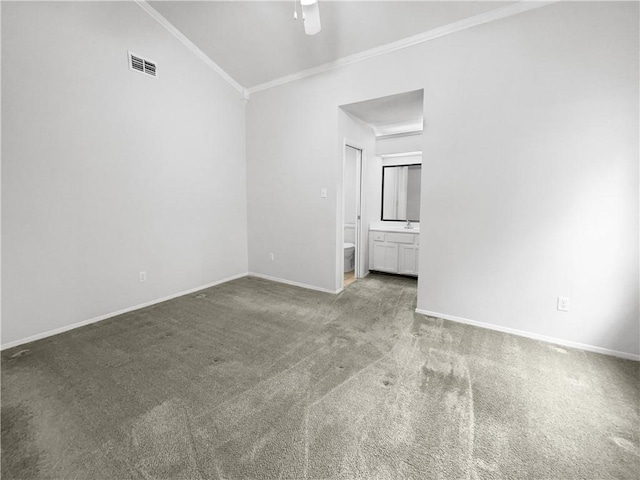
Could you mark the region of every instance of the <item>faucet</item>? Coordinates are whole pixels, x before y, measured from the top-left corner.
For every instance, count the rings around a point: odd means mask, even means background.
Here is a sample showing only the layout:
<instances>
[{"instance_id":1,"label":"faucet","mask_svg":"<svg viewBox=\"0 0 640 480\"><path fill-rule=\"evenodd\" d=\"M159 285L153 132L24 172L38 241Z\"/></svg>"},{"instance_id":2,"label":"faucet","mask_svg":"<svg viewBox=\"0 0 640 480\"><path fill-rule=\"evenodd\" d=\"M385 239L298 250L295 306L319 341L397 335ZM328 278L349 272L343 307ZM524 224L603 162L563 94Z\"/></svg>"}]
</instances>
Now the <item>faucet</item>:
<instances>
[{"instance_id":1,"label":"faucet","mask_svg":"<svg viewBox=\"0 0 640 480\"><path fill-rule=\"evenodd\" d=\"M413 227L410 221L411 220L407 220L407 222L404 228L407 229L412 229Z\"/></svg>"}]
</instances>

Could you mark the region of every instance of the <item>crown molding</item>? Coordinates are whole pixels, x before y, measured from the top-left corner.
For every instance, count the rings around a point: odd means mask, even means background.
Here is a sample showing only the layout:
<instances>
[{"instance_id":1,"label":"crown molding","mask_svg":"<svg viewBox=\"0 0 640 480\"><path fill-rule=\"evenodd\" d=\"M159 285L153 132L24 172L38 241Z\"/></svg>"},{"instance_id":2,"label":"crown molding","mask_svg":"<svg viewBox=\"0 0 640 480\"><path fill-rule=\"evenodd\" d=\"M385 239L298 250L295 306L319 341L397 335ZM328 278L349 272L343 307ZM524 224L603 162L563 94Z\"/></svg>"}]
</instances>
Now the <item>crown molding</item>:
<instances>
[{"instance_id":1,"label":"crown molding","mask_svg":"<svg viewBox=\"0 0 640 480\"><path fill-rule=\"evenodd\" d=\"M249 91L236 81L207 55L192 42L170 22L156 10L144 0L134 0L136 4L168 31L172 34L207 65L220 76L230 85L240 93L243 100L249 100Z\"/></svg>"},{"instance_id":2,"label":"crown molding","mask_svg":"<svg viewBox=\"0 0 640 480\"><path fill-rule=\"evenodd\" d=\"M553 4L561 0L549 0L537 1L521 0L517 3L496 9L455 22L409 37L345 57L308 69L278 78L249 88L242 86L191 41L168 20L144 0L134 0L136 4L174 36L228 83L241 94L241 98L248 101L251 94L335 69L423 43L463 30Z\"/></svg>"},{"instance_id":3,"label":"crown molding","mask_svg":"<svg viewBox=\"0 0 640 480\"><path fill-rule=\"evenodd\" d=\"M249 95L251 94L325 72L410 47L457 32L504 18L519 14L555 3L560 0L532 1L522 0L516 3L458 21L409 37L329 62L318 66L288 75L248 88Z\"/></svg>"}]
</instances>

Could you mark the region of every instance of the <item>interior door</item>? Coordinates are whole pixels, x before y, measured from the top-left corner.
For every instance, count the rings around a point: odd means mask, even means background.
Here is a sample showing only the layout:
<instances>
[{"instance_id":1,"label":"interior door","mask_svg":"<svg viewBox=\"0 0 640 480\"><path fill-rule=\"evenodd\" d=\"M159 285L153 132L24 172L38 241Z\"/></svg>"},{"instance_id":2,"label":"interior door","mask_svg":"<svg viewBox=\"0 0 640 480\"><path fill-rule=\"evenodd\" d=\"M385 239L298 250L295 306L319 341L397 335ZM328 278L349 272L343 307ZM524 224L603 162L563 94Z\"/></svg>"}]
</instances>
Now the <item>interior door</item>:
<instances>
[{"instance_id":1,"label":"interior door","mask_svg":"<svg viewBox=\"0 0 640 480\"><path fill-rule=\"evenodd\" d=\"M363 265L362 258L362 254L364 250L362 247L362 173L363 153L362 149L350 145L346 145L346 158L350 160L353 159L355 162L355 216L354 220L355 230L354 240L355 248L355 264L354 273L356 278L361 278L363 275L362 269ZM345 223L350 223L351 220L345 218Z\"/></svg>"},{"instance_id":2,"label":"interior door","mask_svg":"<svg viewBox=\"0 0 640 480\"><path fill-rule=\"evenodd\" d=\"M364 251L362 239L362 173L363 151L360 149L356 149L356 234L355 269L355 277L360 279L363 275L362 270L362 255Z\"/></svg>"}]
</instances>

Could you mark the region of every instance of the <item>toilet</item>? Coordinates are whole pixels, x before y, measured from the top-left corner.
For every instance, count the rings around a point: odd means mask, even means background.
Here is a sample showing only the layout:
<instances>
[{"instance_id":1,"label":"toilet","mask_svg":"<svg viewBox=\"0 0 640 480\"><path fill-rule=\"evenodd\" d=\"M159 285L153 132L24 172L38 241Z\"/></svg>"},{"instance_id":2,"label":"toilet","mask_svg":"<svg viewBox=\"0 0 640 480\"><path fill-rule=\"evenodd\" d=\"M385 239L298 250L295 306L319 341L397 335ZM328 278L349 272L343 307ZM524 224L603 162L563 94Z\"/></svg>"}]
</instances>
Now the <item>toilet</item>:
<instances>
[{"instance_id":1,"label":"toilet","mask_svg":"<svg viewBox=\"0 0 640 480\"><path fill-rule=\"evenodd\" d=\"M344 243L344 273L350 272L354 270L355 264L355 245L352 243Z\"/></svg>"}]
</instances>

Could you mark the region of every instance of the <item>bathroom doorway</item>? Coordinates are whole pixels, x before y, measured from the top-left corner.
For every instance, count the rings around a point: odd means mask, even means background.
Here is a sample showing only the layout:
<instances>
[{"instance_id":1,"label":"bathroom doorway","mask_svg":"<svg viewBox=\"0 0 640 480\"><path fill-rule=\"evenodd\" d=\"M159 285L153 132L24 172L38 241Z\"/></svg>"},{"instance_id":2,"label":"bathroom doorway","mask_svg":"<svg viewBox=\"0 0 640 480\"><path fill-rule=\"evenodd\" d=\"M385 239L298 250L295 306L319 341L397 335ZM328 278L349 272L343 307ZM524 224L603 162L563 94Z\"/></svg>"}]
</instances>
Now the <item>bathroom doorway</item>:
<instances>
[{"instance_id":1,"label":"bathroom doorway","mask_svg":"<svg viewBox=\"0 0 640 480\"><path fill-rule=\"evenodd\" d=\"M338 191L336 214L336 290L340 291L352 281L366 277L370 271L417 276L418 272L419 245L420 193L423 138L424 116L424 90L419 89L338 106L339 164L342 168L336 180ZM395 190L384 193L384 187L398 170L403 168L397 181ZM393 216L383 206L390 202L397 206ZM353 257L353 274L351 267Z\"/></svg>"},{"instance_id":2,"label":"bathroom doorway","mask_svg":"<svg viewBox=\"0 0 640 480\"><path fill-rule=\"evenodd\" d=\"M346 287L361 277L360 273L361 269L360 263L362 198L361 190L362 180L362 171L363 149L350 142L345 142L344 155L343 178L343 243L344 261L343 268L344 276L343 287Z\"/></svg>"}]
</instances>

